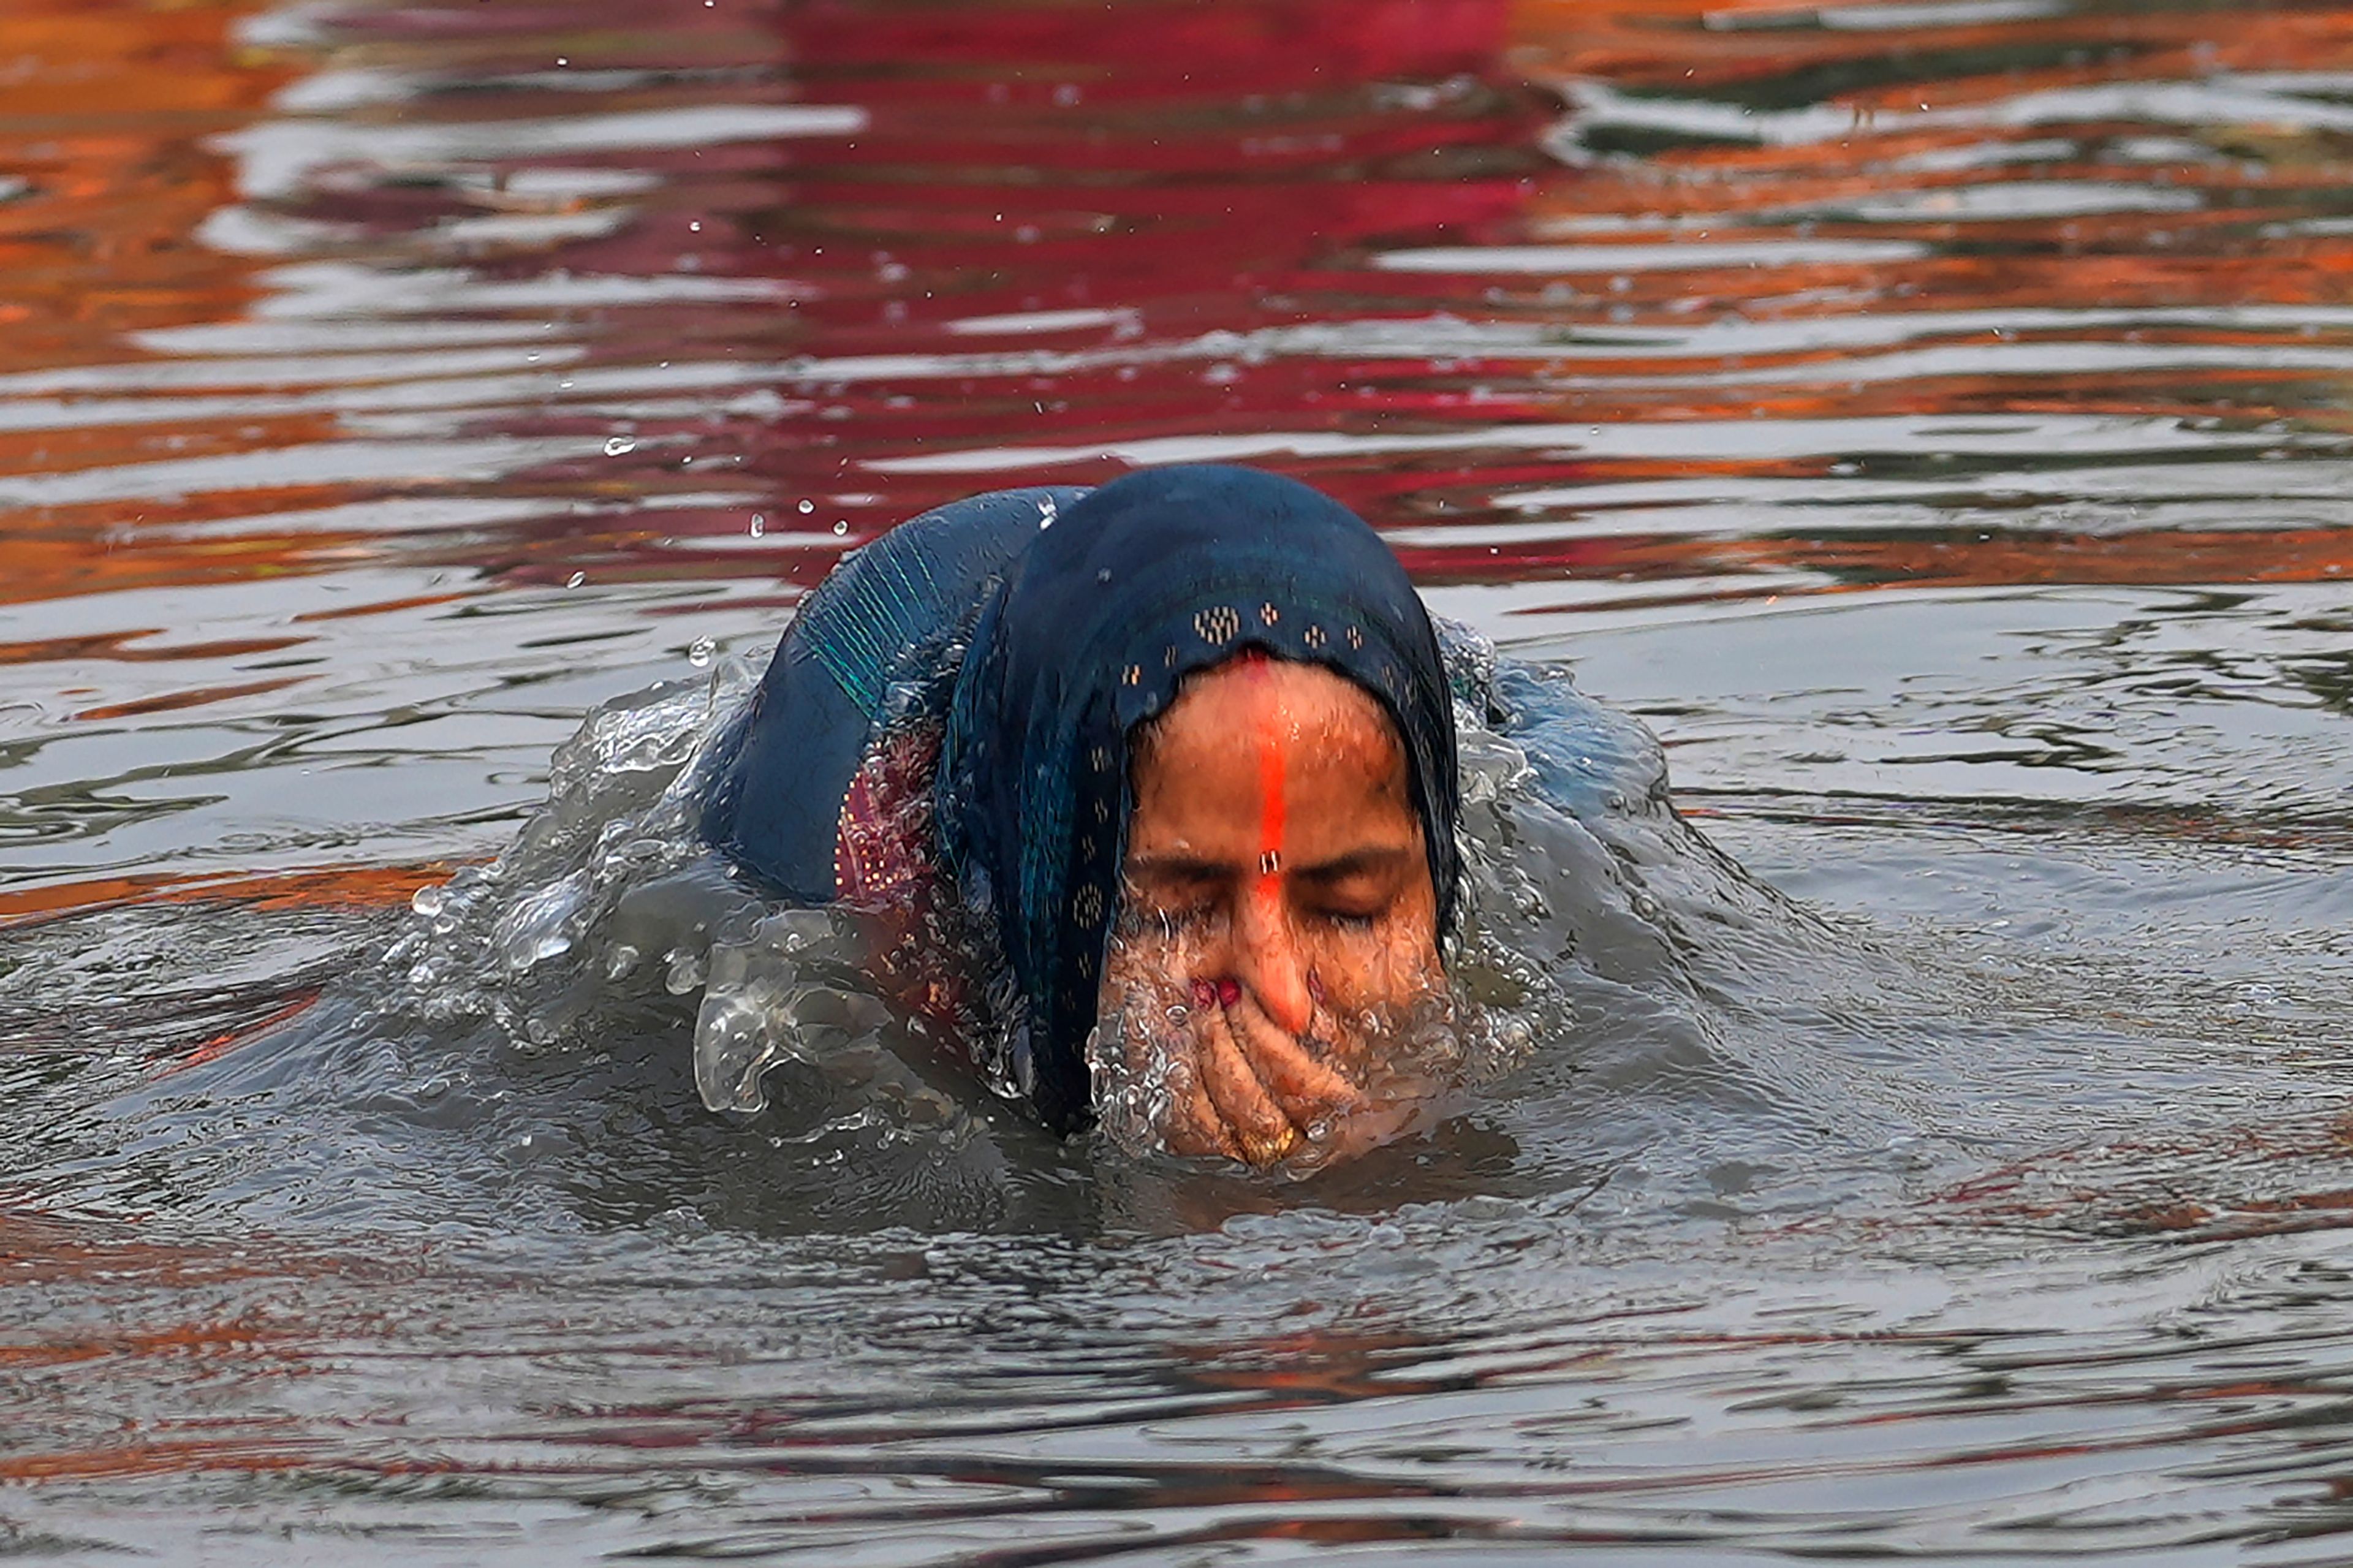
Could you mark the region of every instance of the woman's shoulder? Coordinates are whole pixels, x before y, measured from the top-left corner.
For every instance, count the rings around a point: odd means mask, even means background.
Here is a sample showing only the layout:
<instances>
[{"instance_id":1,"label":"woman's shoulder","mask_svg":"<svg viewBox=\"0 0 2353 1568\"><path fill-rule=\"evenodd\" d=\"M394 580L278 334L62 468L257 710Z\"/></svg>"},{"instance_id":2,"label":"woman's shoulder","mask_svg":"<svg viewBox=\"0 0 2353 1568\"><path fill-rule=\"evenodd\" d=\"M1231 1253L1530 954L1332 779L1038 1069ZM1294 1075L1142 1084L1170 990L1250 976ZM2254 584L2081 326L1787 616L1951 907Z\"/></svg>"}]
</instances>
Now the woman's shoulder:
<instances>
[{"instance_id":1,"label":"woman's shoulder","mask_svg":"<svg viewBox=\"0 0 2353 1568\"><path fill-rule=\"evenodd\" d=\"M1087 492L1075 487L1029 487L967 497L913 517L843 559L809 597L787 634L790 646L807 649L870 719L880 719L891 683L906 677L909 666L967 623L985 593L1058 513Z\"/></svg>"}]
</instances>

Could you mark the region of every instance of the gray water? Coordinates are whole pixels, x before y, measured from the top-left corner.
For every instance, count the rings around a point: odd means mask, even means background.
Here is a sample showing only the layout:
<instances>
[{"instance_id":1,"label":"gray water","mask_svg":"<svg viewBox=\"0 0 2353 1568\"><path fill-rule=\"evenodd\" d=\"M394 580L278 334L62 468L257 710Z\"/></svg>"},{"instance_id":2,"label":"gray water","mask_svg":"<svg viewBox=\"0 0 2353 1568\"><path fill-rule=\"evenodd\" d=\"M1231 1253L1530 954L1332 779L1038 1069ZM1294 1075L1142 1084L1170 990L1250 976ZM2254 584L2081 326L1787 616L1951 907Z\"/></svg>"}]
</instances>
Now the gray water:
<instances>
[{"instance_id":1,"label":"gray water","mask_svg":"<svg viewBox=\"0 0 2353 1568\"><path fill-rule=\"evenodd\" d=\"M0 659L0 1551L65 1562L548 1562L649 1554L832 1564L1905 1558L2304 1563L2349 1559L2344 998L2348 973L2347 370L2352 12L2331 5L1565 5L699 4L270 6L26 0L1 18ZM1384 530L1435 607L1500 647L1516 715L1470 737L1479 926L1525 1054L1430 1132L1300 1181L1049 1139L1017 1108L852 1027L754 1119L702 1108L691 1037L726 900L660 804L670 779L840 551L954 494L1191 457L1256 461L1330 489Z\"/></svg>"}]
</instances>

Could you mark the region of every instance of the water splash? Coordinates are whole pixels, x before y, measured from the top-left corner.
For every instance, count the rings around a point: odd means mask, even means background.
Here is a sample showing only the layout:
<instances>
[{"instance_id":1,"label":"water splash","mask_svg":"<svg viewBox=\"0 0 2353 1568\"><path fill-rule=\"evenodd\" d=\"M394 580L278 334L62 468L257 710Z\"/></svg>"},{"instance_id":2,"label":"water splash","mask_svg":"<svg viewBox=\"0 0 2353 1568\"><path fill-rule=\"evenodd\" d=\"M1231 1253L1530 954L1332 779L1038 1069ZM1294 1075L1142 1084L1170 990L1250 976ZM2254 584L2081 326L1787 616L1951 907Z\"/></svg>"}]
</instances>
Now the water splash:
<instances>
[{"instance_id":1,"label":"water splash","mask_svg":"<svg viewBox=\"0 0 2353 1568\"><path fill-rule=\"evenodd\" d=\"M661 686L600 706L554 756L548 799L499 858L415 896L409 931L393 945L413 1009L424 1017L490 1019L525 1052L595 1049L617 1016L656 995L692 1000L691 1079L706 1108L750 1117L770 1108L769 1075L794 1064L856 1094L939 1067L934 1020L916 1019L878 962L876 927L856 910L786 908L763 900L701 841L697 806L705 779L734 741L757 670L697 645L713 662L707 681ZM1441 633L1457 707L1463 790L1461 921L1448 950L1446 979L1412 1004L1340 1026L1382 1063L1373 1099L1442 1108L1548 1051L1575 1057L1599 1011L1615 1016L1636 994L1708 1055L1705 994L1740 965L1724 933L1803 921L1741 877L1672 812L1658 742L1637 722L1581 697L1565 672L1501 661L1484 639L1451 624ZM1019 1006L985 928L953 900L900 935L968 984L946 1057L958 1075L1008 1100L1026 1094ZM1115 994L1087 1047L1107 1136L1129 1151L1162 1150L1184 1068L1166 1046L1187 1000L1136 992ZM1297 1167L1311 1170L1339 1146L1337 1126L1303 1149ZM933 1121L953 1119L923 1093L894 1095Z\"/></svg>"},{"instance_id":2,"label":"water splash","mask_svg":"<svg viewBox=\"0 0 2353 1568\"><path fill-rule=\"evenodd\" d=\"M548 798L502 854L411 899L411 926L387 950L406 1010L428 1020L487 1018L527 1051L581 1045L604 992L643 984L646 954L690 952L698 964L712 935L757 920L758 900L734 886L693 832L702 761L731 737L728 721L747 698L756 673L740 660L706 655L711 675L700 682L665 682L596 708L552 759Z\"/></svg>"},{"instance_id":3,"label":"water splash","mask_svg":"<svg viewBox=\"0 0 2353 1568\"><path fill-rule=\"evenodd\" d=\"M877 1048L892 1015L880 997L858 988L856 963L862 955L863 934L846 912L830 910L781 910L765 919L742 939L712 946L692 1044L695 1084L704 1104L712 1110L755 1113L768 1105L761 1081L769 1069L788 1059L818 1066Z\"/></svg>"}]
</instances>

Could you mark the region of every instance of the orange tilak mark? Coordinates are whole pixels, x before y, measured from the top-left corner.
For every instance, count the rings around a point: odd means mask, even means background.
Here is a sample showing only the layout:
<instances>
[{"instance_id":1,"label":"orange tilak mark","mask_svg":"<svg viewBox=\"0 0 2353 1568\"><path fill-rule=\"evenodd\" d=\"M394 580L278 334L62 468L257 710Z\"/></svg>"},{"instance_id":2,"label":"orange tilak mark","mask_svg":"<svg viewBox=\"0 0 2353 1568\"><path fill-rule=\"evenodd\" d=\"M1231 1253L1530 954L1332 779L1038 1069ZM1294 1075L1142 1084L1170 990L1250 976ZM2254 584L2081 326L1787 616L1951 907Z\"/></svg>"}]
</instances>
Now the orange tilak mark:
<instances>
[{"instance_id":1,"label":"orange tilak mark","mask_svg":"<svg viewBox=\"0 0 2353 1568\"><path fill-rule=\"evenodd\" d=\"M1282 853L1285 828L1284 770L1285 763L1283 738L1277 715L1271 710L1263 714L1259 728L1261 822L1261 873L1253 889L1260 900L1270 903L1279 899ZM1267 655L1252 649L1242 657L1257 682L1266 682Z\"/></svg>"}]
</instances>

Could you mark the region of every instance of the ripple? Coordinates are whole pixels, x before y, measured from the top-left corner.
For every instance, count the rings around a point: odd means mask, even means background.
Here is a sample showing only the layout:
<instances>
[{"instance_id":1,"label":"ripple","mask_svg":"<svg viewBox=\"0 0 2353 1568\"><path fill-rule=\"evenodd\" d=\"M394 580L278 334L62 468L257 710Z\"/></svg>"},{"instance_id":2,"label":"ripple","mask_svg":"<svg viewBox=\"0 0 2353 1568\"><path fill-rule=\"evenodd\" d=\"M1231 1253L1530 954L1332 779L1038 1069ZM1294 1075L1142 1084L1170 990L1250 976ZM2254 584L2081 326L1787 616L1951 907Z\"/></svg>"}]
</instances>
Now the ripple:
<instances>
[{"instance_id":1,"label":"ripple","mask_svg":"<svg viewBox=\"0 0 2353 1568\"><path fill-rule=\"evenodd\" d=\"M1627 243L1600 246L1539 245L1400 250L1377 256L1375 265L1388 270L1417 272L1493 272L1559 275L1742 266L1759 268L1810 264L1868 264L1912 260L1927 254L1927 247L1916 242L1898 240L1762 240L1708 243L1697 240L1660 245Z\"/></svg>"},{"instance_id":2,"label":"ripple","mask_svg":"<svg viewBox=\"0 0 2353 1568\"><path fill-rule=\"evenodd\" d=\"M1606 1552L1711 1562L1827 1554L2324 1560L2345 1528L2344 1096L2353 547L2346 485L2353 10L1977 1L1837 4L787 6L667 0L216 7L35 2L17 28L0 144L0 1259L11 1492L0 1548L185 1551L191 1527L259 1562L381 1539L470 1562L685 1551L808 1561ZM1712 977L1683 996L1595 986L1580 1041L1391 1166L1300 1193L990 1136L1006 1184L959 1208L935 1167L821 1165L871 1124L780 1148L699 1117L659 1019L620 1020L580 1058L518 1068L485 1032L378 1029L360 967L414 890L507 847L586 710L759 650L843 550L968 489L1202 458L1258 461L1323 485L1383 528L1430 598L1656 729L1693 821L1803 907L1710 907L1681 936ZM1596 841L1593 891L1695 864Z\"/></svg>"}]
</instances>

